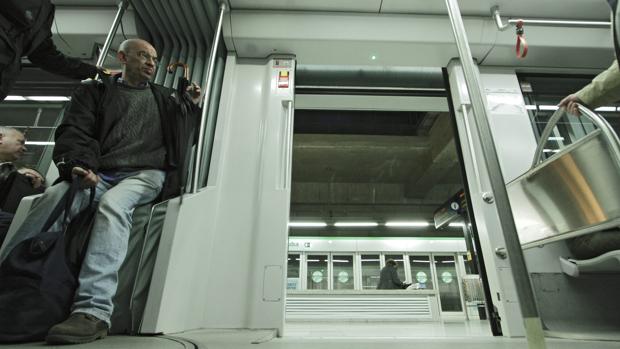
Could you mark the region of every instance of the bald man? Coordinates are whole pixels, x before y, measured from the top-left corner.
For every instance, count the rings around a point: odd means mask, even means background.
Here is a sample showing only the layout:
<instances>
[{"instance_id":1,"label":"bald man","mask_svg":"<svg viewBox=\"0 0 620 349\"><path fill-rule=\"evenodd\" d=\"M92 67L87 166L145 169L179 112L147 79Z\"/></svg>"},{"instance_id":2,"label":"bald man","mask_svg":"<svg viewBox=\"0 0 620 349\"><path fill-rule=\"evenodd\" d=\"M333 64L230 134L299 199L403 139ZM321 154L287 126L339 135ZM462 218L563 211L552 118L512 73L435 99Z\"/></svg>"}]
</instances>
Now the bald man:
<instances>
[{"instance_id":1,"label":"bald man","mask_svg":"<svg viewBox=\"0 0 620 349\"><path fill-rule=\"evenodd\" d=\"M179 138L179 131L186 135L192 132L177 121L175 91L149 82L155 74L158 61L156 49L145 40L131 39L120 44L117 57L122 66L122 74L96 81L85 81L73 94L62 123L56 130L56 142L53 157L63 181L47 189L41 200L30 213L28 218L18 230L13 245L40 232L52 209L66 192L73 177L82 177L83 186L96 189L95 199L98 206L85 259L79 275L79 284L69 318L49 329L46 341L51 344L63 344L84 343L105 337L110 327L110 319L113 309L112 299L117 289L117 272L125 257L134 208L159 198L163 200L177 195L183 191L179 164L183 164L194 137ZM69 217L74 216L88 204L88 190L83 190L75 200ZM200 90L194 83L187 92L196 104L200 96ZM60 220L50 230L59 229ZM198 114L196 108L190 116Z\"/></svg>"}]
</instances>

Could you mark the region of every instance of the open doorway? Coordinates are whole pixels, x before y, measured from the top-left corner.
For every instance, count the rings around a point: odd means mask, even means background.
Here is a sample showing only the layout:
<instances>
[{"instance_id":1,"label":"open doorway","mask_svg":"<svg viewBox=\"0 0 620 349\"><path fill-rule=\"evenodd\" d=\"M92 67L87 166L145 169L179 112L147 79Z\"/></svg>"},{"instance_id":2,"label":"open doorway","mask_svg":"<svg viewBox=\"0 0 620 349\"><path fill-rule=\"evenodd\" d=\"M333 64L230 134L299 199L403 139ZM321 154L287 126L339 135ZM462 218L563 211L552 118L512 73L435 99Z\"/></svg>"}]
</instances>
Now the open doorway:
<instances>
[{"instance_id":1,"label":"open doorway","mask_svg":"<svg viewBox=\"0 0 620 349\"><path fill-rule=\"evenodd\" d=\"M322 86L299 86L303 77L298 74L293 148L286 314L286 335L323 336L341 327L340 335L408 337L427 336L431 333L441 336L491 336L483 284L480 276L474 242L475 230L468 218L466 203L459 210L459 219L435 227L435 214L456 195L464 195L466 184L462 177L462 166L445 90L438 88L401 88ZM396 290L377 290L380 272L388 260L396 261L398 278L410 287Z\"/></svg>"}]
</instances>

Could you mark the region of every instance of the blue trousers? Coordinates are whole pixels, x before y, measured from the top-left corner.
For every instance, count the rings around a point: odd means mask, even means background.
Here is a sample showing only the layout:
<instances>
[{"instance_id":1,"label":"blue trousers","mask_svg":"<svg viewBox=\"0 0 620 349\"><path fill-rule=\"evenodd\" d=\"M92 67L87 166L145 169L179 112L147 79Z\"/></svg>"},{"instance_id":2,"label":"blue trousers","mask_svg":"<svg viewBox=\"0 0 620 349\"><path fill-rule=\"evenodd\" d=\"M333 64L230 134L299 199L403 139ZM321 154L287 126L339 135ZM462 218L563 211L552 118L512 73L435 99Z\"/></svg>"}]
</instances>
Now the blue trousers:
<instances>
[{"instance_id":1,"label":"blue trousers","mask_svg":"<svg viewBox=\"0 0 620 349\"><path fill-rule=\"evenodd\" d=\"M72 311L90 314L110 324L110 319L113 309L112 299L116 292L118 280L118 271L126 255L129 236L132 224L132 216L134 207L153 201L161 191L165 177L165 172L158 170L145 170L131 173L126 173L119 177L104 177L108 180L100 179L97 185L95 200L99 204L85 258L79 276L79 286L76 293ZM40 200L36 202L25 221L3 251L0 261L20 242L33 236L40 232L51 212L69 188L69 183L62 182L47 189ZM90 190L83 190L76 195L69 217L74 217L88 205ZM54 223L52 230L61 228L63 216Z\"/></svg>"}]
</instances>

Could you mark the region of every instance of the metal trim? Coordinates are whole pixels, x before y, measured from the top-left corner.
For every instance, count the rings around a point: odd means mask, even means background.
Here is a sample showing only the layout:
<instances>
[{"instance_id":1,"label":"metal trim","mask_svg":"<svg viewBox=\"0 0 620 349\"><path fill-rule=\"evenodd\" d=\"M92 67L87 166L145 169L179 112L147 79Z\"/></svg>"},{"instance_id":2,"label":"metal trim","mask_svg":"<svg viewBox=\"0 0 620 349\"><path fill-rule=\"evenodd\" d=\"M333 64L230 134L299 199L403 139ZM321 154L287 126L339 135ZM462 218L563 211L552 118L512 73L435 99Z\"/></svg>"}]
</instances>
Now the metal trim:
<instances>
[{"instance_id":1,"label":"metal trim","mask_svg":"<svg viewBox=\"0 0 620 349\"><path fill-rule=\"evenodd\" d=\"M578 104L579 111L593 122L603 135L606 142L615 156L614 159L620 168L620 140L607 121L603 117L580 104ZM547 124L540 137L531 167L532 170L542 161L541 159L544 148L548 138L560 119L567 113L565 108L560 108L552 115Z\"/></svg>"},{"instance_id":2,"label":"metal trim","mask_svg":"<svg viewBox=\"0 0 620 349\"><path fill-rule=\"evenodd\" d=\"M524 322L528 344L532 348L546 348L542 326L536 326L540 320L521 246L519 241L515 224L492 134L484 98L484 93L478 70L473 60L459 6L457 0L445 0L447 7L460 59L462 63L468 92L472 105L475 124L480 140L481 148L495 202L494 202L509 257L509 263L514 281Z\"/></svg>"},{"instance_id":3,"label":"metal trim","mask_svg":"<svg viewBox=\"0 0 620 349\"><path fill-rule=\"evenodd\" d=\"M506 24L503 23L499 9L499 6L493 6L491 9L491 14L494 19L497 29L501 31L507 30L511 24L515 25L520 22L520 23L537 26L564 27L573 27L596 28L612 27L612 22L596 21L580 21L570 20L548 19L509 19Z\"/></svg>"}]
</instances>

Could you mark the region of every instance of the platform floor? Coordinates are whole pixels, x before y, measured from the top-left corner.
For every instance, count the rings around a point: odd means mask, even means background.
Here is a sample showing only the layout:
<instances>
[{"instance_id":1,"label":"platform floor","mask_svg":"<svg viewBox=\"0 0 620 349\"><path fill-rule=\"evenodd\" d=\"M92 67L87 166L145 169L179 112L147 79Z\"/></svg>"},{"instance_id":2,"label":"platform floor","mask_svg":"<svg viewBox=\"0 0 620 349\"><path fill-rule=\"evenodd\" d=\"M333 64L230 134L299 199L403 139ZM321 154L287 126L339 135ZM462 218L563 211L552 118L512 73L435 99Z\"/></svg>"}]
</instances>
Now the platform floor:
<instances>
[{"instance_id":1,"label":"platform floor","mask_svg":"<svg viewBox=\"0 0 620 349\"><path fill-rule=\"evenodd\" d=\"M105 339L83 345L64 346L58 348L83 349L105 349L112 348L151 349L203 348L210 349L383 349L409 349L413 348L436 349L528 349L524 338L515 339L491 336L485 321L469 323L461 322L431 323L325 323L319 322L287 324L284 337L274 339L274 332L266 330L255 331L245 330L202 330L190 331L173 335L146 337L110 336ZM620 347L620 342L586 341L547 338L547 349L608 349ZM42 343L0 346L2 348L28 349L33 348L55 348Z\"/></svg>"}]
</instances>

